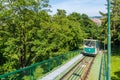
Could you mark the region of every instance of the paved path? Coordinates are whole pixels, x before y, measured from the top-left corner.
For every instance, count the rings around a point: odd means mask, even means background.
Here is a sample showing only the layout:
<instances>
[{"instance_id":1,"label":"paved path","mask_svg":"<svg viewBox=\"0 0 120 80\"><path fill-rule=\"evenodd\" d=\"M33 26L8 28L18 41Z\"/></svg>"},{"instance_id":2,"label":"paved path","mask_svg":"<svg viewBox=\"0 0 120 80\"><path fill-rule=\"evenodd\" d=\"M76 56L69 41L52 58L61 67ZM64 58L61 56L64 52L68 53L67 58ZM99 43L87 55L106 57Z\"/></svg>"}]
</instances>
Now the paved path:
<instances>
[{"instance_id":1,"label":"paved path","mask_svg":"<svg viewBox=\"0 0 120 80\"><path fill-rule=\"evenodd\" d=\"M88 80L99 80L100 70L100 68L102 56L103 55L101 51L96 57L94 61L88 76L87 79ZM102 78L101 80L103 80Z\"/></svg>"},{"instance_id":2,"label":"paved path","mask_svg":"<svg viewBox=\"0 0 120 80\"><path fill-rule=\"evenodd\" d=\"M55 78L66 70L77 61L84 55L81 54L77 56L72 59L67 63L62 66L54 71L50 73L44 77L39 80L54 80Z\"/></svg>"}]
</instances>

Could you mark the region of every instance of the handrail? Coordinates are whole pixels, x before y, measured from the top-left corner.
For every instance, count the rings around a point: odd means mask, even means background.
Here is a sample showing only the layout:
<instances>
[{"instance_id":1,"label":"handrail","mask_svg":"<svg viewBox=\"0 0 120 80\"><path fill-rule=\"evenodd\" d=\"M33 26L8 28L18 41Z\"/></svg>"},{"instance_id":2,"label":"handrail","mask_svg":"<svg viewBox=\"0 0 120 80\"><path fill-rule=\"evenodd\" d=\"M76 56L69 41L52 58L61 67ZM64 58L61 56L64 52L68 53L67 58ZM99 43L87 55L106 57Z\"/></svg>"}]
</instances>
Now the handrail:
<instances>
[{"instance_id":1,"label":"handrail","mask_svg":"<svg viewBox=\"0 0 120 80\"><path fill-rule=\"evenodd\" d=\"M99 78L99 80L101 80L101 77L102 69L103 65L102 67L103 63L103 53L101 57L100 67Z\"/></svg>"},{"instance_id":2,"label":"handrail","mask_svg":"<svg viewBox=\"0 0 120 80\"><path fill-rule=\"evenodd\" d=\"M30 66L28 66L24 68L22 68L18 70L4 74L0 75L0 79L4 79L2 80L6 79L10 79L8 78L13 79L18 79L18 80L23 78L27 78L28 79L29 77L29 80L35 80L42 77L35 73L38 73L38 70L40 74L41 73L40 75L44 76L43 75L49 72L55 68L56 67L62 64L64 60L65 61L66 61L71 58L80 53L82 50L74 50L76 51L71 51L65 54L60 55L56 57L50 58L52 59L45 60L41 62L39 62Z\"/></svg>"},{"instance_id":3,"label":"handrail","mask_svg":"<svg viewBox=\"0 0 120 80\"><path fill-rule=\"evenodd\" d=\"M99 80L102 80L101 76L104 76L102 77L106 80L106 76L107 78L106 73L106 56L105 55L107 54L103 53L101 58L101 62L100 65L101 63L100 67L99 78ZM102 73L102 71L103 71L103 72Z\"/></svg>"}]
</instances>

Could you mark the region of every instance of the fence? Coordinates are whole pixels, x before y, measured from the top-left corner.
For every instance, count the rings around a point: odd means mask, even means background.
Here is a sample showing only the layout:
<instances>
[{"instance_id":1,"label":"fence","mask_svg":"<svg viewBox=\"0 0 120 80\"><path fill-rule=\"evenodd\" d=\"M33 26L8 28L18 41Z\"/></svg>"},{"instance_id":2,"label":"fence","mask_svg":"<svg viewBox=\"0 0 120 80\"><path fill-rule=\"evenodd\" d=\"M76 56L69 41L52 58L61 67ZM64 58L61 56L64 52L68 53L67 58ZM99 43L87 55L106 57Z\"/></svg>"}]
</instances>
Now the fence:
<instances>
[{"instance_id":1,"label":"fence","mask_svg":"<svg viewBox=\"0 0 120 80\"><path fill-rule=\"evenodd\" d=\"M45 60L41 62L37 63L27 67L14 71L6 74L0 75L0 80L36 80L41 78L39 77L41 77L54 69L58 66L64 63L70 59L71 58L75 56L81 52L81 50L77 50L75 51L71 51L67 53L60 55L56 57L50 58L52 59Z\"/></svg>"},{"instance_id":2,"label":"fence","mask_svg":"<svg viewBox=\"0 0 120 80\"><path fill-rule=\"evenodd\" d=\"M100 68L99 76L99 80L107 80L106 77L107 79L106 68L107 70L106 66L107 68L106 60L107 62L106 58L106 54L105 51L102 55Z\"/></svg>"}]
</instances>

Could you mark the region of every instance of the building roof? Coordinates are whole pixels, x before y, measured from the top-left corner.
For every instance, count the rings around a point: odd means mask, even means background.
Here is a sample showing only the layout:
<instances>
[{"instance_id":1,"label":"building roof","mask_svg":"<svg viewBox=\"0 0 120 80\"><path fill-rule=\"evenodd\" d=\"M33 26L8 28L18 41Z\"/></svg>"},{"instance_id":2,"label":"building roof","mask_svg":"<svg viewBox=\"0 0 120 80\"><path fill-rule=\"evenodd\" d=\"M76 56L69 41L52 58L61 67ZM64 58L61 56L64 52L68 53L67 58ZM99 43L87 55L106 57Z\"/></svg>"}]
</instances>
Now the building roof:
<instances>
[{"instance_id":1,"label":"building roof","mask_svg":"<svg viewBox=\"0 0 120 80\"><path fill-rule=\"evenodd\" d=\"M102 20L101 20L97 18L91 18L91 20L97 24L99 27L102 23Z\"/></svg>"}]
</instances>

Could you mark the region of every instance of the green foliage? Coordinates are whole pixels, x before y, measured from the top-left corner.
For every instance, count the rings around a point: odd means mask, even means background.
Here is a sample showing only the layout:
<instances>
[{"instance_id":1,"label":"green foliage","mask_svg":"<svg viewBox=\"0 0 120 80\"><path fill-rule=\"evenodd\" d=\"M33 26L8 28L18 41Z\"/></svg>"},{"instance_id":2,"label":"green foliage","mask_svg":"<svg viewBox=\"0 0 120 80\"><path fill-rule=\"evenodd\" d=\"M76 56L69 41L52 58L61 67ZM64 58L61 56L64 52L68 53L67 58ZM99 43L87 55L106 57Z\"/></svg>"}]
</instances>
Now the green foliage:
<instances>
[{"instance_id":1,"label":"green foliage","mask_svg":"<svg viewBox=\"0 0 120 80\"><path fill-rule=\"evenodd\" d=\"M65 54L60 55L56 57L50 58L52 59L45 60L41 62L39 62L30 66L24 67L26 68L22 68L18 70L16 70L14 71L6 74L0 75L0 79L4 79L7 80L7 79L11 80L15 79L16 80L31 80L36 79L34 80L39 79L44 75L47 74L51 71L56 69L54 68L56 68L62 64L63 64L67 61L75 56L79 55L82 50L74 50L76 51L71 51Z\"/></svg>"},{"instance_id":2,"label":"green foliage","mask_svg":"<svg viewBox=\"0 0 120 80\"><path fill-rule=\"evenodd\" d=\"M95 39L99 39L97 38L100 33L97 31L99 31L99 27L90 19L89 18L86 14L82 14L82 22L83 20L82 26L84 27L83 30L87 33L87 37L90 38Z\"/></svg>"},{"instance_id":3,"label":"green foliage","mask_svg":"<svg viewBox=\"0 0 120 80\"><path fill-rule=\"evenodd\" d=\"M34 72L34 75L36 79L39 79L41 75L42 77L44 74L44 70L40 67L37 67Z\"/></svg>"},{"instance_id":4,"label":"green foliage","mask_svg":"<svg viewBox=\"0 0 120 80\"><path fill-rule=\"evenodd\" d=\"M111 36L112 44L114 45L118 45L119 47L120 41L120 13L119 15L120 11L120 4L119 6L120 2L119 0L111 0ZM104 17L102 21L103 21L103 27L104 25L103 32L106 36L107 34L107 14L100 12L103 17Z\"/></svg>"},{"instance_id":5,"label":"green foliage","mask_svg":"<svg viewBox=\"0 0 120 80\"><path fill-rule=\"evenodd\" d=\"M114 80L119 80L120 78L120 65L119 67L120 61L120 47L118 47L116 46L115 48L115 45L113 49L112 47L112 51L111 64L111 79Z\"/></svg>"},{"instance_id":6,"label":"green foliage","mask_svg":"<svg viewBox=\"0 0 120 80\"><path fill-rule=\"evenodd\" d=\"M112 0L111 3L112 4L112 8L110 9L112 9L111 16L111 23L112 29L111 27L112 31L111 29L112 34L111 32L112 36L112 40L114 41L115 45L119 44L118 45L120 44L120 13L119 15L120 11L120 4L119 6L120 2L119 0Z\"/></svg>"},{"instance_id":7,"label":"green foliage","mask_svg":"<svg viewBox=\"0 0 120 80\"><path fill-rule=\"evenodd\" d=\"M37 50L34 48L40 45L40 44L36 46L36 37L38 36L33 36L37 34L38 30L40 30L40 20L37 18L41 16L40 13L41 15L42 10L39 9L46 7L47 7L48 1L46 0L40 1L42 0L36 0L40 3L38 3L35 1L30 1L32 0L26 1L27 0L15 1L8 1L2 0L4 1L0 2L1 5L0 6L3 6L1 7L0 16L0 42L1 40L0 47L0 54L2 55L2 59L4 60L5 58L5 61L1 61L3 63L1 64L3 69L0 73L5 72L11 71L11 70L15 69L29 65L35 61L34 58L36 57L37 51L36 53L33 49ZM45 13L45 12L46 11L42 12ZM9 63L10 65L7 64ZM6 67L8 68L3 68Z\"/></svg>"},{"instance_id":8,"label":"green foliage","mask_svg":"<svg viewBox=\"0 0 120 80\"><path fill-rule=\"evenodd\" d=\"M84 38L97 38L99 34L98 33L99 28L95 25L95 23L91 21L87 15L83 14L76 13L74 12L68 15L66 15L66 11L58 9L56 14L52 16L48 14L49 9L47 10L45 9L50 7L48 3L50 1L46 0L27 0L29 1L23 0L18 1L16 0L11 0L5 1L7 0L2 0L0 3L0 52L0 57L2 61L0 63L0 74L1 74L17 69L22 68L35 63L61 54L72 50L75 50L82 46L82 42Z\"/></svg>"}]
</instances>

